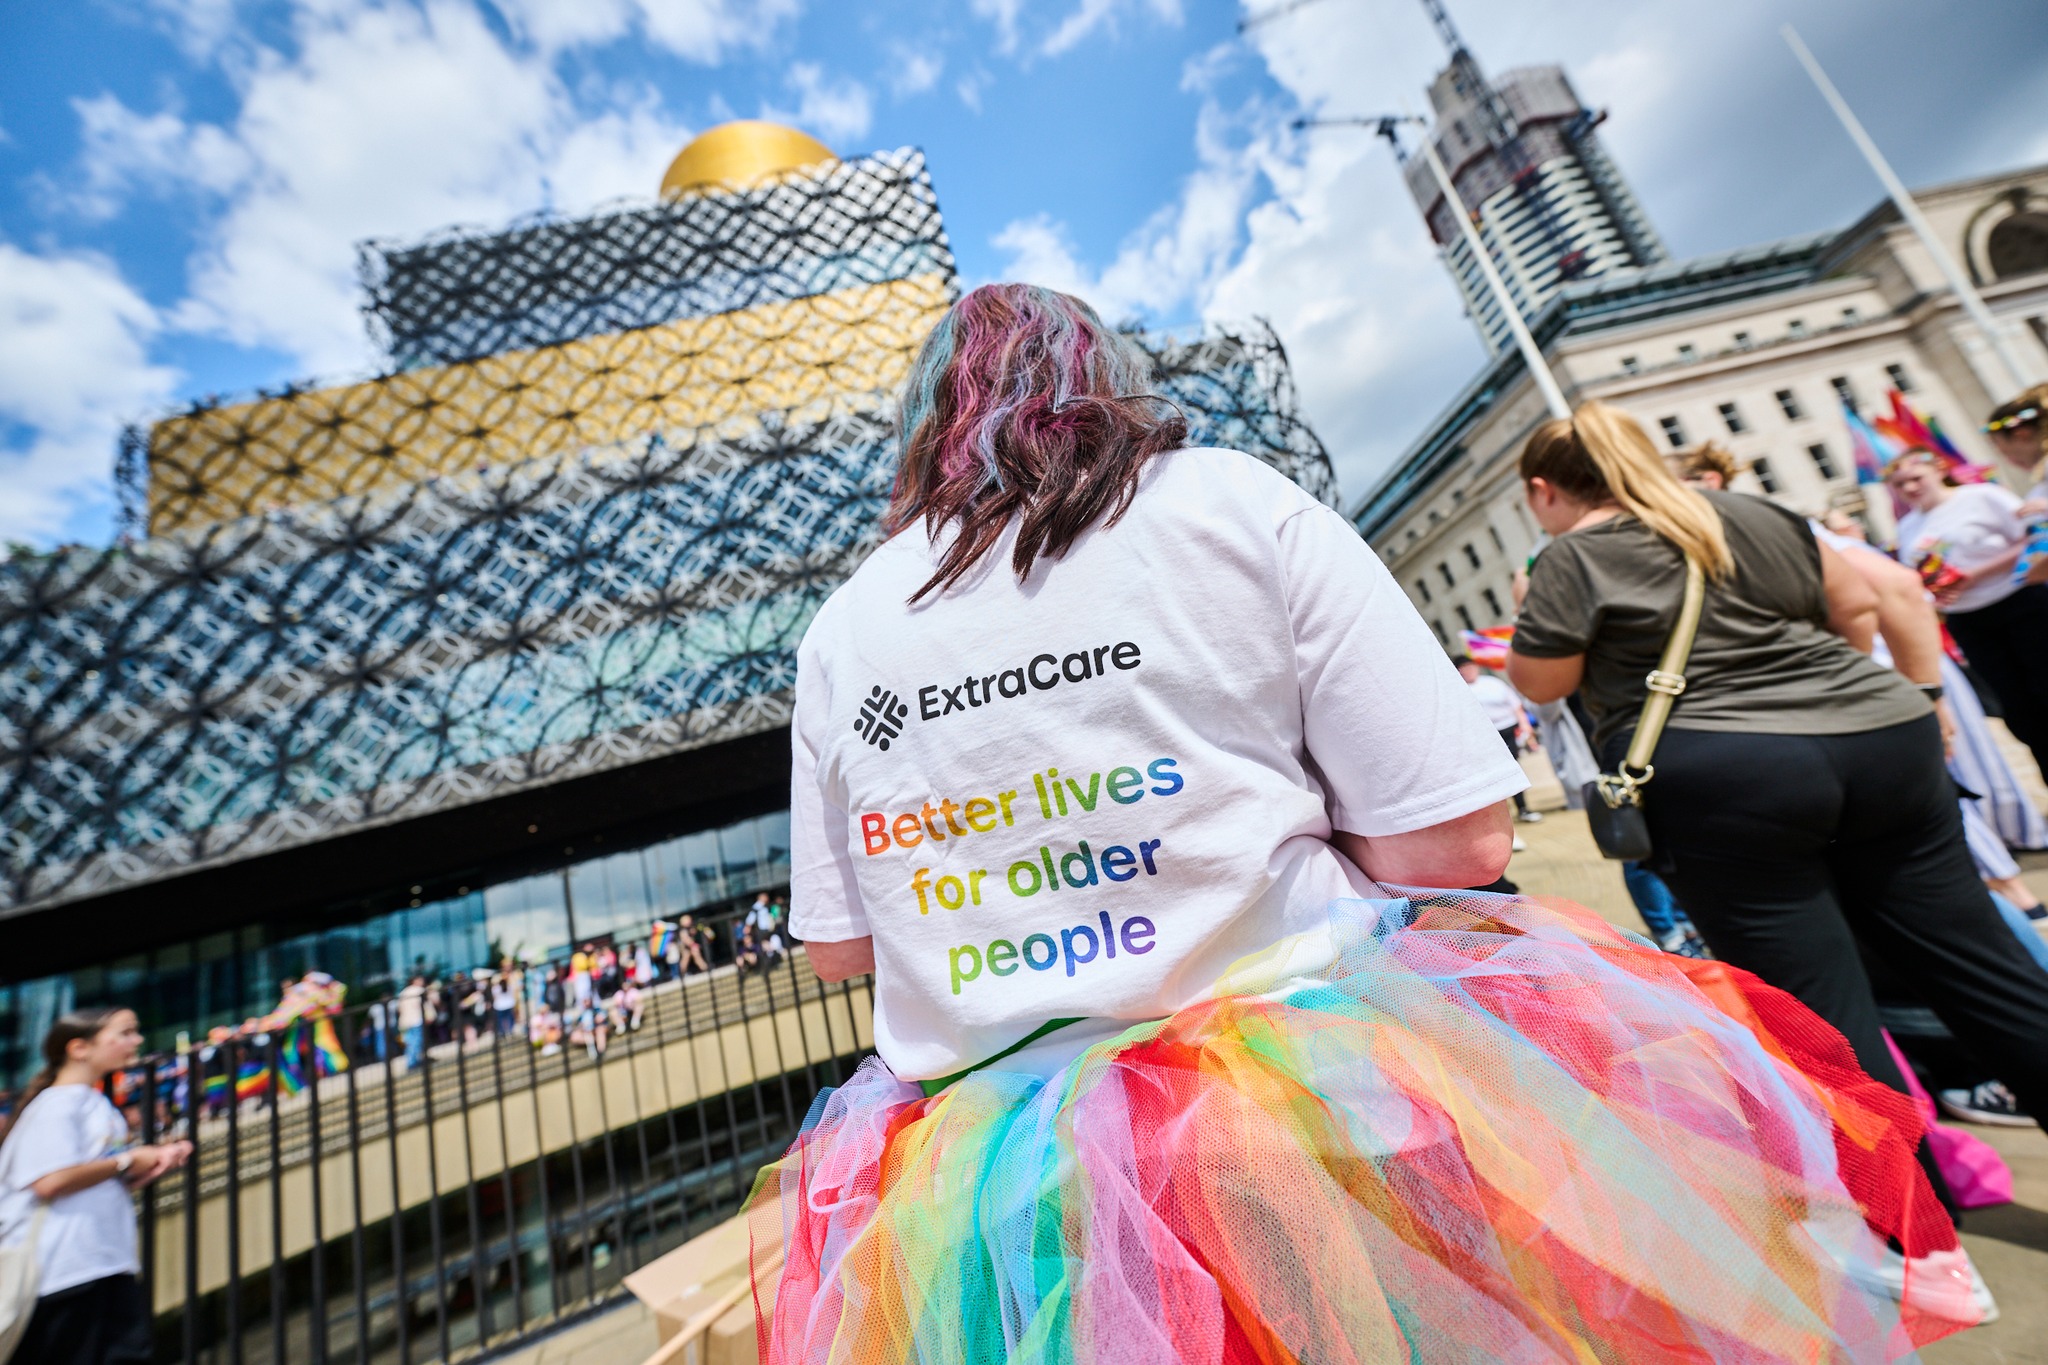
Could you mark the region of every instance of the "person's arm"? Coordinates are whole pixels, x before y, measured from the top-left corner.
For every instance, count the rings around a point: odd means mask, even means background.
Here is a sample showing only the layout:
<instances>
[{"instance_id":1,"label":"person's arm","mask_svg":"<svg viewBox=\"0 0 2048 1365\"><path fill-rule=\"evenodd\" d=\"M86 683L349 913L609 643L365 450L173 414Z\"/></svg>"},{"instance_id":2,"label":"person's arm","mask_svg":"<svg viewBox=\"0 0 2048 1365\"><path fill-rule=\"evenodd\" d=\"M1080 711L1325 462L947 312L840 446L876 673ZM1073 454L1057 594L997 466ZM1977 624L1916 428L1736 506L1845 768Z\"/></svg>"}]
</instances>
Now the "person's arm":
<instances>
[{"instance_id":1,"label":"person's arm","mask_svg":"<svg viewBox=\"0 0 2048 1365\"><path fill-rule=\"evenodd\" d=\"M1506 804L1496 802L1462 816L1420 829L1394 834L1367 836L1340 830L1333 833L1331 842L1374 881L1384 884L1453 888L1485 886L1503 876L1511 855L1513 833Z\"/></svg>"},{"instance_id":2,"label":"person's arm","mask_svg":"<svg viewBox=\"0 0 2048 1365\"><path fill-rule=\"evenodd\" d=\"M828 983L836 983L858 975L871 974L875 971L874 938L870 935L855 939L832 942L806 941L805 946L811 967L819 978Z\"/></svg>"},{"instance_id":3,"label":"person's arm","mask_svg":"<svg viewBox=\"0 0 2048 1365\"><path fill-rule=\"evenodd\" d=\"M1896 672L1918 685L1938 685L1941 681L1940 661L1943 654L1939 619L1916 572L1879 553L1855 551L1841 555L1824 545L1823 554L1832 554L1866 581L1876 595L1877 629L1891 653ZM1955 725L1945 700L1934 702L1946 749L1952 745Z\"/></svg>"},{"instance_id":4,"label":"person's arm","mask_svg":"<svg viewBox=\"0 0 2048 1365\"><path fill-rule=\"evenodd\" d=\"M1829 629L1862 653L1871 653L1880 622L1879 594L1869 581L1834 550L1823 544L1818 544Z\"/></svg>"},{"instance_id":5,"label":"person's arm","mask_svg":"<svg viewBox=\"0 0 2048 1365\"><path fill-rule=\"evenodd\" d=\"M1580 687L1585 674L1586 650L1596 632L1597 604L1586 574L1568 549L1554 545L1537 558L1531 571L1517 571L1512 589L1518 618L1505 670L1510 685L1529 703L1543 705L1566 698Z\"/></svg>"},{"instance_id":6,"label":"person's arm","mask_svg":"<svg viewBox=\"0 0 2048 1365\"><path fill-rule=\"evenodd\" d=\"M1511 650L1508 657L1507 672L1510 683L1524 698L1539 705L1562 699L1578 689L1584 676L1585 658L1584 653L1552 658L1535 657Z\"/></svg>"},{"instance_id":7,"label":"person's arm","mask_svg":"<svg viewBox=\"0 0 2048 1365\"><path fill-rule=\"evenodd\" d=\"M1890 650L1897 672L1917 684L1938 684L1941 679L1939 663L1942 653L1939 619L1916 572L1878 553L1842 554L1823 546L1823 567L1833 560L1862 579L1872 589L1876 628Z\"/></svg>"},{"instance_id":8,"label":"person's arm","mask_svg":"<svg viewBox=\"0 0 2048 1365\"><path fill-rule=\"evenodd\" d=\"M1943 606L1949 606L1958 594L1970 587L1992 580L2001 580L2010 576L2025 548L2023 540L2013 544L1995 558L1968 571L1963 571L1958 579L1937 591L1936 600ZM2040 566L2035 566L2035 570L2028 575L2029 582L2043 581L2034 577Z\"/></svg>"},{"instance_id":9,"label":"person's arm","mask_svg":"<svg viewBox=\"0 0 2048 1365\"><path fill-rule=\"evenodd\" d=\"M28 1189L46 1202L85 1190L110 1179L121 1178L130 1189L138 1189L183 1164L191 1149L189 1143L179 1142L160 1146L139 1146L128 1149L127 1170L123 1172L118 1157L101 1158L53 1171L30 1183Z\"/></svg>"}]
</instances>

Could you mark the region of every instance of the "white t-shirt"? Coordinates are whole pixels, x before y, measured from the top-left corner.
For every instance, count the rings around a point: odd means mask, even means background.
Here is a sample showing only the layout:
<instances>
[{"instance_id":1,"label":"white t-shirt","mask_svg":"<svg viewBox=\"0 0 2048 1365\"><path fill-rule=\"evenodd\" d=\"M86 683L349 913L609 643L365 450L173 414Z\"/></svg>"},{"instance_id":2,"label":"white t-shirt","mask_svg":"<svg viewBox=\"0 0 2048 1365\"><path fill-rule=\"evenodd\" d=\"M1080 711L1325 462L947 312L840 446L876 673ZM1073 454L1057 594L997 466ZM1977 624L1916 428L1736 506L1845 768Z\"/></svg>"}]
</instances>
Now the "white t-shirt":
<instances>
[{"instance_id":1,"label":"white t-shirt","mask_svg":"<svg viewBox=\"0 0 2048 1365\"><path fill-rule=\"evenodd\" d=\"M7 1245L21 1245L39 1200L29 1188L35 1181L60 1170L112 1156L129 1143L129 1124L99 1090L85 1084L54 1085L37 1096L22 1112L0 1148L0 1223ZM140 1273L134 1200L117 1177L51 1201L40 1233L37 1256L43 1273L37 1293L47 1295L114 1275Z\"/></svg>"},{"instance_id":2,"label":"white t-shirt","mask_svg":"<svg viewBox=\"0 0 2048 1365\"><path fill-rule=\"evenodd\" d=\"M2019 512L2021 500L2004 488L1988 484L1973 484L1955 488L1945 502L1930 511L1910 511L1898 522L1898 543L1903 561L1916 567L1938 547L1948 561L1960 570L1973 571L2026 539L2026 522ZM1952 612L1974 611L2000 602L2018 589L2007 574L2000 574L1959 592L1946 609Z\"/></svg>"},{"instance_id":3,"label":"white t-shirt","mask_svg":"<svg viewBox=\"0 0 2048 1365\"><path fill-rule=\"evenodd\" d=\"M1483 673L1469 685L1489 724L1497 731L1516 729L1523 723L1524 713L1520 699L1510 686L1499 678L1490 674Z\"/></svg>"},{"instance_id":4,"label":"white t-shirt","mask_svg":"<svg viewBox=\"0 0 2048 1365\"><path fill-rule=\"evenodd\" d=\"M1379 891L1328 843L1333 827L1371 836L1422 829L1499 801L1527 785L1438 643L1354 528L1282 476L1239 452L1189 449L1152 459L1122 520L1088 530L1059 562L1041 561L1021 586L1010 568L1015 524L956 588L908 607L938 557L919 525L882 546L822 608L799 649L792 796L792 928L806 941L875 937L877 1050L904 1079L941 1078L996 1055L1055 1019L1149 1021L1203 999L1231 963L1290 934L1326 928L1329 902Z\"/></svg>"}]
</instances>

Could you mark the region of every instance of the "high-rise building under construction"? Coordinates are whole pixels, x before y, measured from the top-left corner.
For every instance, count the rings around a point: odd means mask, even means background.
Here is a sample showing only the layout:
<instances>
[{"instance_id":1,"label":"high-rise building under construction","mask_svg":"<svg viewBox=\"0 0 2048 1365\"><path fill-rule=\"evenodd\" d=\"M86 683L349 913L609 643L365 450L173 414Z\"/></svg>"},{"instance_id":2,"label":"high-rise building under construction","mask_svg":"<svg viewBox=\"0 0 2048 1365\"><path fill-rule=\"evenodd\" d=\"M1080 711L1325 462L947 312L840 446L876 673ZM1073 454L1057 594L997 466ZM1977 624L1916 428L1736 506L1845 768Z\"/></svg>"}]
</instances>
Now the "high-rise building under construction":
<instances>
[{"instance_id":1,"label":"high-rise building under construction","mask_svg":"<svg viewBox=\"0 0 2048 1365\"><path fill-rule=\"evenodd\" d=\"M1584 106L1561 66L1515 68L1490 81L1461 39L1439 0L1424 2L1452 55L1429 89L1435 119L1429 132L1522 318L1533 319L1568 282L1665 261L1669 255L1627 183L1600 143L1597 130L1606 115ZM1512 347L1510 328L1427 164L1420 158L1406 162L1406 180L1488 350L1497 354Z\"/></svg>"}]
</instances>

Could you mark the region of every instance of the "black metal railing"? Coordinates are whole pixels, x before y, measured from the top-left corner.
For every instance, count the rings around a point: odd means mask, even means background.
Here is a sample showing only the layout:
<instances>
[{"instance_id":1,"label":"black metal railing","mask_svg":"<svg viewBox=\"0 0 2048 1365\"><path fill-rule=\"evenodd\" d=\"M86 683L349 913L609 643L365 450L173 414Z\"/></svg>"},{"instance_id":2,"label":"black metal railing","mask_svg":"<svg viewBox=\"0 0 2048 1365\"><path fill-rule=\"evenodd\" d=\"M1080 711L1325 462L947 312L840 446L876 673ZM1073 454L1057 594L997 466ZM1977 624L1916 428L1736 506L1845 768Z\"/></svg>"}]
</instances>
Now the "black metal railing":
<instances>
[{"instance_id":1,"label":"black metal railing","mask_svg":"<svg viewBox=\"0 0 2048 1365\"><path fill-rule=\"evenodd\" d=\"M868 980L826 985L799 950L748 972L731 965L642 988L637 1026L544 1049L520 1032L467 1031L421 1049L416 1065L395 1057L388 1013L381 1058L367 1005L182 1055L151 1057L109 1084L145 1143L190 1138L197 1148L186 1168L140 1193L144 1287L156 1310L158 1358L194 1365L416 1365L492 1354L619 1295L625 1274L739 1211L760 1167L785 1151L819 1091L847 1079L863 1055L872 1006Z\"/></svg>"}]
</instances>

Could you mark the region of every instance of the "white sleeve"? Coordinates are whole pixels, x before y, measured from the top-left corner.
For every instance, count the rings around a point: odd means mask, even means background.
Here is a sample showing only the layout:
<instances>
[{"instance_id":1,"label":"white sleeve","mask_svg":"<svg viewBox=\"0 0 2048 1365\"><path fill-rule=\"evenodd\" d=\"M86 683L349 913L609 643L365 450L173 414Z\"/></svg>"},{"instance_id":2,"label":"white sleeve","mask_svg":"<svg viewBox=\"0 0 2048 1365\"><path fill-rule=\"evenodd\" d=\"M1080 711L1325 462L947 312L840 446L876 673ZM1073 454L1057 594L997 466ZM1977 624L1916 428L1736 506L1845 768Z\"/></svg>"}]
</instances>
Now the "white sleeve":
<instances>
[{"instance_id":1,"label":"white sleeve","mask_svg":"<svg viewBox=\"0 0 2048 1365\"><path fill-rule=\"evenodd\" d=\"M833 942L866 937L871 932L861 903L850 848L850 817L824 790L818 768L818 736L829 723L829 691L808 637L799 652L796 697L791 724L792 766L790 813L791 902L790 927L798 939Z\"/></svg>"},{"instance_id":2,"label":"white sleeve","mask_svg":"<svg viewBox=\"0 0 2048 1365\"><path fill-rule=\"evenodd\" d=\"M1407 832L1438 824L1505 799L1529 785L1443 650L1377 557L1341 515L1319 505L1302 509L1283 522L1278 533L1280 565L1294 637L1306 749L1326 786L1332 823L1337 829L1368 836Z\"/></svg>"},{"instance_id":3,"label":"white sleeve","mask_svg":"<svg viewBox=\"0 0 2048 1365\"><path fill-rule=\"evenodd\" d=\"M85 1118L71 1093L45 1091L24 1109L4 1145L8 1187L23 1190L45 1176L94 1160L105 1154L87 1131Z\"/></svg>"}]
</instances>

